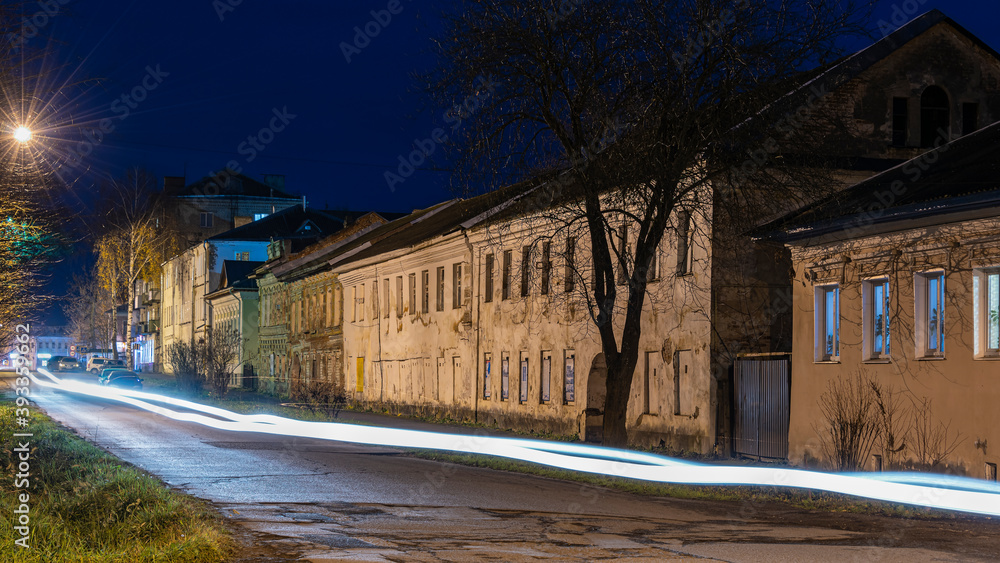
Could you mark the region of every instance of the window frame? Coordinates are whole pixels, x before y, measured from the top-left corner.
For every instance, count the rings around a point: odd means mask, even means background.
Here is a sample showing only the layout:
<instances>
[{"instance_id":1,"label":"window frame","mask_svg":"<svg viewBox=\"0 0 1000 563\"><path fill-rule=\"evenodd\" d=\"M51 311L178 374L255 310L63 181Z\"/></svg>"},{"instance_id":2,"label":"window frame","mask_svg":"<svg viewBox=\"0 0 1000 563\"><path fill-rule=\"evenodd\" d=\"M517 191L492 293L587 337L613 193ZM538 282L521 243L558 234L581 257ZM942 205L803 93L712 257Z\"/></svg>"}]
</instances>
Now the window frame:
<instances>
[{"instance_id":1,"label":"window frame","mask_svg":"<svg viewBox=\"0 0 1000 563\"><path fill-rule=\"evenodd\" d=\"M873 278L862 280L862 301L864 356L864 361L891 361L891 331L892 327L891 314L891 300L892 294L888 276L879 276ZM883 319L881 328L876 315L881 311ZM876 330L880 330L882 334L876 334Z\"/></svg>"},{"instance_id":2,"label":"window frame","mask_svg":"<svg viewBox=\"0 0 1000 563\"><path fill-rule=\"evenodd\" d=\"M488 303L493 301L494 283L495 258L493 253L489 253L485 255L484 264L484 302Z\"/></svg>"},{"instance_id":3,"label":"window frame","mask_svg":"<svg viewBox=\"0 0 1000 563\"><path fill-rule=\"evenodd\" d=\"M973 272L974 344L974 359L1000 359L1000 265L975 268ZM994 291L996 308L991 312L991 298ZM995 282L995 288L990 288L991 281ZM995 330L995 341L994 335L990 332Z\"/></svg>"},{"instance_id":4,"label":"window frame","mask_svg":"<svg viewBox=\"0 0 1000 563\"><path fill-rule=\"evenodd\" d=\"M841 310L841 288L839 283L833 283L814 286L814 363L840 363ZM829 310L831 292L833 296L833 311ZM829 321L831 314L837 318L832 326Z\"/></svg>"},{"instance_id":5,"label":"window frame","mask_svg":"<svg viewBox=\"0 0 1000 563\"><path fill-rule=\"evenodd\" d=\"M947 293L946 274L942 268L914 273L914 308L915 354L918 359L944 359L946 352L945 343L947 312L945 307ZM940 311L936 322L931 318L932 299L940 302ZM937 348L931 348L931 334L937 338ZM938 284L937 290L933 291L934 281ZM938 323L932 332L932 326L934 322Z\"/></svg>"}]
</instances>

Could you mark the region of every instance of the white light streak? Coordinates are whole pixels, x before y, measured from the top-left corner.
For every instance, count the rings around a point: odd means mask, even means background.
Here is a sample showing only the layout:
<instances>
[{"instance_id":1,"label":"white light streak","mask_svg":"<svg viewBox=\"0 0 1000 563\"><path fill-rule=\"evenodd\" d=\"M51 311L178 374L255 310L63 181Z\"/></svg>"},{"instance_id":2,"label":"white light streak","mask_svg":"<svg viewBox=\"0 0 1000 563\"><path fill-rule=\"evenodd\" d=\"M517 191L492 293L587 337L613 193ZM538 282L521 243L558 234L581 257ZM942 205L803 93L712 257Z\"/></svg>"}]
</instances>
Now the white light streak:
<instances>
[{"instance_id":1,"label":"white light streak","mask_svg":"<svg viewBox=\"0 0 1000 563\"><path fill-rule=\"evenodd\" d=\"M512 438L451 434L341 423L299 421L266 414L246 415L179 399L138 391L130 391L57 378L45 369L38 369L52 381L31 377L36 384L54 389L118 401L175 420L195 423L221 430L258 433L392 447L430 449L497 456L582 472L664 483L735 486L749 485L787 487L831 492L895 503L988 515L1000 516L1000 486L977 479L915 473L874 473L836 474L787 468L718 466L673 459L658 455L586 445ZM195 412L180 412L161 405L168 405Z\"/></svg>"}]
</instances>

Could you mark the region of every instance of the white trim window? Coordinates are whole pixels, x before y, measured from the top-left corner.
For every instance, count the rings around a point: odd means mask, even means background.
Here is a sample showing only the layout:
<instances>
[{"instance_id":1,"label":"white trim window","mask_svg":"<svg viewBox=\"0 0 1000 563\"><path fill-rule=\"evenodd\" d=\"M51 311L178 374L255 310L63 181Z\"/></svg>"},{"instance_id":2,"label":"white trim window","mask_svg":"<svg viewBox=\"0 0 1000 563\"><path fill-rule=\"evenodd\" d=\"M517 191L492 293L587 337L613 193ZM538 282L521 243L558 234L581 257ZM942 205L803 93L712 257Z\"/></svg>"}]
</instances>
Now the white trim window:
<instances>
[{"instance_id":1,"label":"white trim window","mask_svg":"<svg viewBox=\"0 0 1000 563\"><path fill-rule=\"evenodd\" d=\"M890 335L890 292L889 281L887 277L875 278L877 279L864 280L862 285L865 355L865 360L874 360L887 359L891 356Z\"/></svg>"},{"instance_id":2,"label":"white trim window","mask_svg":"<svg viewBox=\"0 0 1000 563\"><path fill-rule=\"evenodd\" d=\"M976 358L1000 358L1000 267L975 269L973 281L974 317L974 345Z\"/></svg>"},{"instance_id":3,"label":"white trim window","mask_svg":"<svg viewBox=\"0 0 1000 563\"><path fill-rule=\"evenodd\" d=\"M924 358L938 358L944 356L945 333L945 275L943 270L915 273L915 314L916 324L915 328L916 356Z\"/></svg>"},{"instance_id":4,"label":"white trim window","mask_svg":"<svg viewBox=\"0 0 1000 563\"><path fill-rule=\"evenodd\" d=\"M815 288L815 362L838 362L840 358L840 287L836 284L820 286Z\"/></svg>"}]
</instances>

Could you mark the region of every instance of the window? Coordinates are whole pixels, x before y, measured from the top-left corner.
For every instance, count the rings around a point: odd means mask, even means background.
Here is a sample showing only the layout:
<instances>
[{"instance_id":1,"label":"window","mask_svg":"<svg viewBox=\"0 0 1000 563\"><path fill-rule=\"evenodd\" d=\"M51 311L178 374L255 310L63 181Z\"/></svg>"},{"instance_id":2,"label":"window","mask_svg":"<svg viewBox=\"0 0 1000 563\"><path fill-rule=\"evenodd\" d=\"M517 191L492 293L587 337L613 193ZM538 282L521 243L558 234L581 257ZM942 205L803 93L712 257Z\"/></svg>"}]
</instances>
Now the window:
<instances>
[{"instance_id":1,"label":"window","mask_svg":"<svg viewBox=\"0 0 1000 563\"><path fill-rule=\"evenodd\" d=\"M628 275L627 266L630 259L628 255L628 233L627 224L623 223L619 230L618 253L617 251L618 263L617 265L618 269L617 283L622 286L628 282ZM621 265L623 261L626 265Z\"/></svg>"},{"instance_id":2,"label":"window","mask_svg":"<svg viewBox=\"0 0 1000 563\"><path fill-rule=\"evenodd\" d=\"M388 278L383 278L383 317L388 318L390 314L390 282Z\"/></svg>"},{"instance_id":3,"label":"window","mask_svg":"<svg viewBox=\"0 0 1000 563\"><path fill-rule=\"evenodd\" d=\"M234 260L239 261L250 261L250 252L244 252L236 251L234 254Z\"/></svg>"},{"instance_id":4,"label":"window","mask_svg":"<svg viewBox=\"0 0 1000 563\"><path fill-rule=\"evenodd\" d=\"M530 287L529 287L531 279L530 273L531 263L531 246L524 246L522 249L521 272L521 282L520 295L524 297L528 296L530 292Z\"/></svg>"},{"instance_id":5,"label":"window","mask_svg":"<svg viewBox=\"0 0 1000 563\"><path fill-rule=\"evenodd\" d=\"M950 135L950 116L948 96L943 89L937 86L930 86L924 90L921 99L921 147L932 147L940 143L948 142Z\"/></svg>"},{"instance_id":6,"label":"window","mask_svg":"<svg viewBox=\"0 0 1000 563\"><path fill-rule=\"evenodd\" d=\"M888 277L862 281L862 286L864 347L865 349L864 360L876 360L890 357L890 294Z\"/></svg>"},{"instance_id":7,"label":"window","mask_svg":"<svg viewBox=\"0 0 1000 563\"><path fill-rule=\"evenodd\" d=\"M501 361L501 400L505 401L509 399L509 354L503 353Z\"/></svg>"},{"instance_id":8,"label":"window","mask_svg":"<svg viewBox=\"0 0 1000 563\"><path fill-rule=\"evenodd\" d=\"M412 317L417 313L417 295L416 274L412 273L408 275L409 291L409 312Z\"/></svg>"},{"instance_id":9,"label":"window","mask_svg":"<svg viewBox=\"0 0 1000 563\"><path fill-rule=\"evenodd\" d=\"M436 287L437 291L436 292L436 311L444 311L444 291L445 273L445 269L443 266L437 268Z\"/></svg>"},{"instance_id":10,"label":"window","mask_svg":"<svg viewBox=\"0 0 1000 563\"><path fill-rule=\"evenodd\" d=\"M200 228L213 228L213 214L209 212L200 212Z\"/></svg>"},{"instance_id":11,"label":"window","mask_svg":"<svg viewBox=\"0 0 1000 563\"><path fill-rule=\"evenodd\" d=\"M543 351L541 358L541 374L540 389L541 393L540 400L541 403L549 403L551 396L551 352Z\"/></svg>"},{"instance_id":12,"label":"window","mask_svg":"<svg viewBox=\"0 0 1000 563\"><path fill-rule=\"evenodd\" d=\"M358 310L357 317L359 321L364 321L365 286L365 284L361 284L359 290L358 295L357 306Z\"/></svg>"},{"instance_id":13,"label":"window","mask_svg":"<svg viewBox=\"0 0 1000 563\"><path fill-rule=\"evenodd\" d=\"M681 210L678 214L677 243L677 265L676 269L677 275L686 275L692 273L693 259L693 240L692 217L690 210Z\"/></svg>"},{"instance_id":14,"label":"window","mask_svg":"<svg viewBox=\"0 0 1000 563\"><path fill-rule=\"evenodd\" d=\"M492 353L484 353L484 369L483 398L488 400L491 396L491 381Z\"/></svg>"},{"instance_id":15,"label":"window","mask_svg":"<svg viewBox=\"0 0 1000 563\"><path fill-rule=\"evenodd\" d=\"M403 305L403 280L402 276L396 276L396 308L397 318L402 318L404 306Z\"/></svg>"},{"instance_id":16,"label":"window","mask_svg":"<svg viewBox=\"0 0 1000 563\"><path fill-rule=\"evenodd\" d=\"M542 247L542 255L540 289L540 293L546 296L549 292L551 269L551 242L543 242Z\"/></svg>"},{"instance_id":17,"label":"window","mask_svg":"<svg viewBox=\"0 0 1000 563\"><path fill-rule=\"evenodd\" d=\"M453 265L453 309L457 309L461 307L463 302L462 287L462 263L457 263Z\"/></svg>"},{"instance_id":18,"label":"window","mask_svg":"<svg viewBox=\"0 0 1000 563\"><path fill-rule=\"evenodd\" d=\"M563 399L565 404L570 404L574 402L575 398L575 351L567 350L565 353L565 362L563 388Z\"/></svg>"},{"instance_id":19,"label":"window","mask_svg":"<svg viewBox=\"0 0 1000 563\"><path fill-rule=\"evenodd\" d=\"M893 97L892 102L892 145L898 147L905 147L907 143L909 114L908 113L908 98L902 97Z\"/></svg>"},{"instance_id":20,"label":"window","mask_svg":"<svg viewBox=\"0 0 1000 563\"><path fill-rule=\"evenodd\" d=\"M566 265L565 263L564 282L565 292L573 292L575 285L575 237L567 237L566 251L565 255Z\"/></svg>"},{"instance_id":21,"label":"window","mask_svg":"<svg viewBox=\"0 0 1000 563\"><path fill-rule=\"evenodd\" d=\"M658 258L659 252L659 248L657 247L652 250L652 254L646 274L646 281L651 282L659 279L659 273L658 269L659 263Z\"/></svg>"},{"instance_id":22,"label":"window","mask_svg":"<svg viewBox=\"0 0 1000 563\"><path fill-rule=\"evenodd\" d=\"M484 302L492 302L493 298L494 284L494 254L487 254L485 259Z\"/></svg>"},{"instance_id":23,"label":"window","mask_svg":"<svg viewBox=\"0 0 1000 563\"><path fill-rule=\"evenodd\" d=\"M962 103L962 117L963 125L962 134L967 135L978 130L978 111L979 107L978 103Z\"/></svg>"},{"instance_id":24,"label":"window","mask_svg":"<svg viewBox=\"0 0 1000 563\"><path fill-rule=\"evenodd\" d=\"M840 313L840 297L838 284L816 287L815 308L815 333L816 337L815 350L815 361L820 362L834 362L839 361Z\"/></svg>"},{"instance_id":25,"label":"window","mask_svg":"<svg viewBox=\"0 0 1000 563\"><path fill-rule=\"evenodd\" d=\"M974 324L974 346L976 358L1000 358L1000 268L995 267L987 269L978 269L974 271L973 288L974 310L973 314Z\"/></svg>"},{"instance_id":26,"label":"window","mask_svg":"<svg viewBox=\"0 0 1000 563\"><path fill-rule=\"evenodd\" d=\"M510 296L511 268L512 256L512 250L506 250L503 255L502 274L502 300L507 300Z\"/></svg>"},{"instance_id":27,"label":"window","mask_svg":"<svg viewBox=\"0 0 1000 563\"><path fill-rule=\"evenodd\" d=\"M423 270L421 274L421 291L422 297L421 310L423 314L429 313L429 270Z\"/></svg>"},{"instance_id":28,"label":"window","mask_svg":"<svg viewBox=\"0 0 1000 563\"><path fill-rule=\"evenodd\" d=\"M529 365L527 355L524 353L521 354L520 369L520 376L519 399L521 403L526 403L528 399L528 381Z\"/></svg>"},{"instance_id":29,"label":"window","mask_svg":"<svg viewBox=\"0 0 1000 563\"><path fill-rule=\"evenodd\" d=\"M270 214L266 213L255 213L254 216L254 221L257 221L262 219L268 216Z\"/></svg>"},{"instance_id":30,"label":"window","mask_svg":"<svg viewBox=\"0 0 1000 563\"><path fill-rule=\"evenodd\" d=\"M944 357L944 309L945 283L943 271L915 273L915 287L916 351L917 357Z\"/></svg>"}]
</instances>

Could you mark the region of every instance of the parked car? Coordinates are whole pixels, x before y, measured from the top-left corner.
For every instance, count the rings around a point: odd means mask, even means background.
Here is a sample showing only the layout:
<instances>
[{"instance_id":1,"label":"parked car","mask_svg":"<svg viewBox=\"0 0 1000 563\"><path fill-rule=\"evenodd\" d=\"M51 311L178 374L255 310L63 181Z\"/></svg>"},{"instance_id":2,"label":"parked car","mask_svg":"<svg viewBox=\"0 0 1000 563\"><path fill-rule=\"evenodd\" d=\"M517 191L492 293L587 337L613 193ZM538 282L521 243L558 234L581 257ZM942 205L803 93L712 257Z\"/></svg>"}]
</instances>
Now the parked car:
<instances>
[{"instance_id":1,"label":"parked car","mask_svg":"<svg viewBox=\"0 0 1000 563\"><path fill-rule=\"evenodd\" d=\"M58 360L54 366L58 370L63 371L76 370L80 370L82 366L77 359L70 357L63 357Z\"/></svg>"},{"instance_id":2,"label":"parked car","mask_svg":"<svg viewBox=\"0 0 1000 563\"><path fill-rule=\"evenodd\" d=\"M103 368L99 377L99 381L101 384L105 384L112 373L119 371L130 371L123 366L117 366L113 367Z\"/></svg>"},{"instance_id":3,"label":"parked car","mask_svg":"<svg viewBox=\"0 0 1000 563\"><path fill-rule=\"evenodd\" d=\"M103 368L116 366L123 367L125 365L123 360L117 360L108 358L94 357L87 362L86 370L94 374L100 373Z\"/></svg>"},{"instance_id":4,"label":"parked car","mask_svg":"<svg viewBox=\"0 0 1000 563\"><path fill-rule=\"evenodd\" d=\"M142 389L142 380L135 372L128 370L112 371L104 385L112 387L124 388L140 390Z\"/></svg>"}]
</instances>

